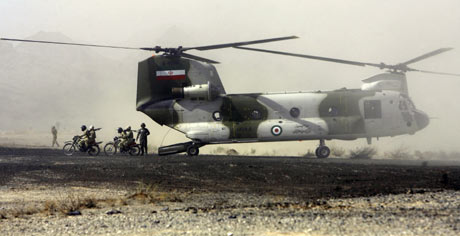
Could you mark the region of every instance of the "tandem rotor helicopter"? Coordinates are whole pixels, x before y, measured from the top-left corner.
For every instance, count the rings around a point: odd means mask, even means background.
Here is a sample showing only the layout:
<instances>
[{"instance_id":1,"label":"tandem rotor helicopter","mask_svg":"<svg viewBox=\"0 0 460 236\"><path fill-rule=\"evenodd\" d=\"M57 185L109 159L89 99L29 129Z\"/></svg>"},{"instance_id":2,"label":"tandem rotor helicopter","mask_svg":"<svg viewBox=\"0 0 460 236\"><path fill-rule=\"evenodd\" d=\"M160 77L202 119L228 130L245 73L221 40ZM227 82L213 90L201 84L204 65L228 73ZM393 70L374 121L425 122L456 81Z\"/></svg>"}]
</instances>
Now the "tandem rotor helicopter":
<instances>
[{"instance_id":1,"label":"tandem rotor helicopter","mask_svg":"<svg viewBox=\"0 0 460 236\"><path fill-rule=\"evenodd\" d=\"M124 49L145 50L163 54L151 57L138 63L137 100L136 108L161 125L165 125L185 134L192 141L162 147L158 149L159 156L184 152L191 156L198 155L200 147L210 144L309 140L319 140L319 145L316 150L316 157L321 158L329 157L330 151L324 140L338 139L343 140L353 140L365 137L370 144L373 138L412 134L426 127L429 123L429 117L415 106L410 98L405 73L413 71L436 74L460 76L460 74L445 73L414 69L408 65L447 51L453 48L442 48L401 63L393 65L370 63L245 47L243 46L298 38L294 36L250 41L194 47L165 48L160 46L141 48L47 41L1 38L3 40L26 42ZM212 50L231 47L244 50L298 57L359 66L370 66L388 70L364 80L361 89L340 89L331 91L276 93L227 94L214 65L216 61L186 53L190 50Z\"/></svg>"}]
</instances>

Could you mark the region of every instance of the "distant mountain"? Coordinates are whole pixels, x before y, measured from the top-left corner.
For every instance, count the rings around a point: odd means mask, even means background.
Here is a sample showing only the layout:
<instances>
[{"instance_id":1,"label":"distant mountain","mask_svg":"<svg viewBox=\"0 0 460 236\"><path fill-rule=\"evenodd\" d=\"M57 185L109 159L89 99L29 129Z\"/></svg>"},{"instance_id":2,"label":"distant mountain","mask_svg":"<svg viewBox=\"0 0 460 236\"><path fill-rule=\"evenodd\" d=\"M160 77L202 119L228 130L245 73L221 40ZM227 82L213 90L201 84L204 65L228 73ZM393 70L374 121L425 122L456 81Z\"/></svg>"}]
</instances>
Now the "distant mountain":
<instances>
[{"instance_id":1,"label":"distant mountain","mask_svg":"<svg viewBox=\"0 0 460 236\"><path fill-rule=\"evenodd\" d=\"M116 112L113 108L118 106L125 107L127 111L135 112L135 101L136 71L132 69L135 65L130 65L104 57L91 48L84 47L26 43L18 43L14 48L12 43L0 41L0 110L0 129L8 130L18 127L45 127L46 130L57 121L63 124L75 125L86 123L90 120L104 120L108 114ZM73 40L60 33L40 32L27 39L71 42Z\"/></svg>"}]
</instances>

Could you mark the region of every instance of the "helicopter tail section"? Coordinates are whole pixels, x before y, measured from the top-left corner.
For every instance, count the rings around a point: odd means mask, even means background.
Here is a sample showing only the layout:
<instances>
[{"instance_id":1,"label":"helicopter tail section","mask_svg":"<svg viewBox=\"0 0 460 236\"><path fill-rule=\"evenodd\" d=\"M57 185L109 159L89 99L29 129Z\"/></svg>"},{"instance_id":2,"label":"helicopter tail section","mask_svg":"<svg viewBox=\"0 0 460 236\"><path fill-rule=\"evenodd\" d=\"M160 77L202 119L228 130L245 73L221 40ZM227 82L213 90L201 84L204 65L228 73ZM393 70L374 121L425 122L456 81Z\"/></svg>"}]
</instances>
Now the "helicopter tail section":
<instances>
[{"instance_id":1,"label":"helicopter tail section","mask_svg":"<svg viewBox=\"0 0 460 236\"><path fill-rule=\"evenodd\" d=\"M177 57L156 56L152 57L138 63L137 105L136 106L138 111L142 111L161 125L165 125L173 124L177 117L170 108L175 100L185 98L204 100L211 100L221 94L225 94L225 90L214 66L210 64Z\"/></svg>"}]
</instances>

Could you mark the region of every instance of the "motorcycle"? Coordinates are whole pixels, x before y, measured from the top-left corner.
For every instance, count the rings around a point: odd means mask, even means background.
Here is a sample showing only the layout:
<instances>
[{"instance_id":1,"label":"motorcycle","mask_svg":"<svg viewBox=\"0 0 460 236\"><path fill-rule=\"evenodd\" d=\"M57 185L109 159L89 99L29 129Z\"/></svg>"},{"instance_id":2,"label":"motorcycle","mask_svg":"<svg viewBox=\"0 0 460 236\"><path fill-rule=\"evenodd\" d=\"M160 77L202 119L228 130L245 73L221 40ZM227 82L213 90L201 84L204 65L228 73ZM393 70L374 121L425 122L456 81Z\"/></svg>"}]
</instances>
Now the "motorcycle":
<instances>
[{"instance_id":1,"label":"motorcycle","mask_svg":"<svg viewBox=\"0 0 460 236\"><path fill-rule=\"evenodd\" d=\"M66 141L64 147L63 145L63 150L65 155L69 156L73 155L73 153L78 151L82 152L86 152L91 156L96 156L100 153L100 149L99 144L103 143L101 142L97 142L93 144L90 144L87 148L86 146L82 146L79 144L81 139L81 137L77 135L73 137L72 141Z\"/></svg>"},{"instance_id":2,"label":"motorcycle","mask_svg":"<svg viewBox=\"0 0 460 236\"><path fill-rule=\"evenodd\" d=\"M132 156L136 156L140 155L140 146L134 140L131 144L126 147L120 148L120 144L121 140L119 137L114 137L113 142L111 142L107 143L104 147L104 152L107 156L111 156L116 154L119 149L120 154L121 153L127 153Z\"/></svg>"}]
</instances>

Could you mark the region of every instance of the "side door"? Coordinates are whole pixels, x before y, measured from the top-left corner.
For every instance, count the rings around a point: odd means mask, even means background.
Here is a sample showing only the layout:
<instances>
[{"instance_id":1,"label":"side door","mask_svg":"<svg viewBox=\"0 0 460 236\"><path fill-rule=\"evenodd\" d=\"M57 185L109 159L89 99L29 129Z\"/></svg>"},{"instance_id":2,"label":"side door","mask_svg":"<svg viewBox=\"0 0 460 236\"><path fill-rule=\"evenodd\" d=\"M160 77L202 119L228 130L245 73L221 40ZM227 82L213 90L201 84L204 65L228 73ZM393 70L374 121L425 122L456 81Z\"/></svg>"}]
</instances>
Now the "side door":
<instances>
[{"instance_id":1,"label":"side door","mask_svg":"<svg viewBox=\"0 0 460 236\"><path fill-rule=\"evenodd\" d=\"M371 136L379 136L379 134L381 134L385 133L384 126L382 118L382 101L378 99L367 99L363 101L364 119L365 123L366 133Z\"/></svg>"}]
</instances>

